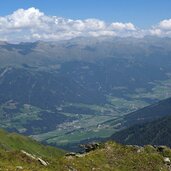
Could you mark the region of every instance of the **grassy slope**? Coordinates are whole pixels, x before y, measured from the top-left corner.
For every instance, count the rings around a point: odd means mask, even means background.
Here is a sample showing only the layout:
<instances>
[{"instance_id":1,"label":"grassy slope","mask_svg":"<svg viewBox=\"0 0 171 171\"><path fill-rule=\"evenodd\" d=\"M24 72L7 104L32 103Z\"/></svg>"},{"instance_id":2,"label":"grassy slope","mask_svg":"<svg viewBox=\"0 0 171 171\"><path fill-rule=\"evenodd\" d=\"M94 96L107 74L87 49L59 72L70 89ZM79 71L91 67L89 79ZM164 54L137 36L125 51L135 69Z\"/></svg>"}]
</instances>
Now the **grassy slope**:
<instances>
[{"instance_id":1,"label":"grassy slope","mask_svg":"<svg viewBox=\"0 0 171 171\"><path fill-rule=\"evenodd\" d=\"M91 152L81 157L68 157L64 159L65 164L63 168L63 170L72 169L70 170L87 171L95 170L102 171L154 171L160 171L158 170L164 171L168 170L167 166L164 165L163 158L164 156L171 157L171 153L170 149L168 149L162 154L158 152L153 147L149 146L144 147L142 151L138 153L136 147L120 145L112 142L107 142L109 143L105 143L104 147L101 148L97 150Z\"/></svg>"},{"instance_id":2,"label":"grassy slope","mask_svg":"<svg viewBox=\"0 0 171 171\"><path fill-rule=\"evenodd\" d=\"M139 153L136 151L139 150L135 147L119 145L119 144L112 142L108 142L102 145L96 150L89 153L84 154L76 156L64 156L64 152L60 150L50 147L44 146L29 138L15 134L10 134L1 130L0 133L0 170L7 171L18 171L17 166L22 166L22 171L89 171L93 170L108 171L128 171L132 170L143 171L158 171L156 170L166 171L168 167L164 166L163 157L171 157L171 150L167 148L165 152L161 154L157 150L152 147L146 147ZM38 161L34 160L27 156L23 154L20 150L24 150L41 158L49 162L49 166L46 167L41 165Z\"/></svg>"},{"instance_id":3,"label":"grassy slope","mask_svg":"<svg viewBox=\"0 0 171 171\"><path fill-rule=\"evenodd\" d=\"M28 152L29 153L34 154L38 156L49 158L59 157L64 154L64 151L48 146L43 145L36 141L32 139L25 136L20 135L15 133L8 133L2 130L0 130L0 146L7 150L11 151L12 150L24 150Z\"/></svg>"},{"instance_id":4,"label":"grassy slope","mask_svg":"<svg viewBox=\"0 0 171 171\"><path fill-rule=\"evenodd\" d=\"M34 171L41 170L39 171L49 170L53 170L58 168L58 165L55 166L53 163L54 163L65 154L65 152L61 150L48 146L41 145L41 144L36 141L24 136L14 133L8 133L2 130L0 130L0 170L4 170L13 171L17 170L17 166L21 166L27 171ZM32 159L21 153L21 150L23 150L30 154L34 155L43 159L44 160L49 162L50 166L47 168L43 167L39 162Z\"/></svg>"}]
</instances>

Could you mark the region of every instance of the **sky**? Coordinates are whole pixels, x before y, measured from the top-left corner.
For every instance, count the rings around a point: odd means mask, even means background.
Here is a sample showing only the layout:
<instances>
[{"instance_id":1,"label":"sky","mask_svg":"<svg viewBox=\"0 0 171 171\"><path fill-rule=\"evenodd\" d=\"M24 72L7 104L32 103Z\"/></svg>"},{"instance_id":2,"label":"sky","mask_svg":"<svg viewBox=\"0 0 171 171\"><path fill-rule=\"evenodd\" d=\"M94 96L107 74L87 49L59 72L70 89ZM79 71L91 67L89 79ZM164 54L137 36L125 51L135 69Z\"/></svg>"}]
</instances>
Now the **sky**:
<instances>
[{"instance_id":1,"label":"sky","mask_svg":"<svg viewBox=\"0 0 171 171\"><path fill-rule=\"evenodd\" d=\"M171 0L4 0L6 1L0 0L0 40L19 41L25 41L41 39L50 40L57 40L71 38L84 35L91 36L137 36L141 37L145 35L167 36L171 36Z\"/></svg>"},{"instance_id":2,"label":"sky","mask_svg":"<svg viewBox=\"0 0 171 171\"><path fill-rule=\"evenodd\" d=\"M61 16L67 18L77 19L96 18L104 20L108 22L116 21L125 22L131 22L135 24L140 27L148 27L155 24L160 21L171 17L171 0L0 0L0 15L7 15L20 8L24 8L26 9L32 7L38 8L41 12L42 11L48 15L52 15Z\"/></svg>"}]
</instances>

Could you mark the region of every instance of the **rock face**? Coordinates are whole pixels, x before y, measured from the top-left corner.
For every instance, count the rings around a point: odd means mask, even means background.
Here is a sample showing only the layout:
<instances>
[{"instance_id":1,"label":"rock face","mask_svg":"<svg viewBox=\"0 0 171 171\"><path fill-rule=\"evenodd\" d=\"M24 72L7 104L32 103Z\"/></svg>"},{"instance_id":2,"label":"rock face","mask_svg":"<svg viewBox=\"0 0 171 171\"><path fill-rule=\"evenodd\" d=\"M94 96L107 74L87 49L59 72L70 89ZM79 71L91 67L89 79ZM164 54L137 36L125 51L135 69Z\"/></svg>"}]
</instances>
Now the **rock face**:
<instances>
[{"instance_id":1,"label":"rock face","mask_svg":"<svg viewBox=\"0 0 171 171\"><path fill-rule=\"evenodd\" d=\"M166 158L165 156L164 161L166 164L170 164L171 162L169 158L167 156Z\"/></svg>"},{"instance_id":2,"label":"rock face","mask_svg":"<svg viewBox=\"0 0 171 171\"><path fill-rule=\"evenodd\" d=\"M23 150L21 150L21 154L22 153L28 157L34 160L37 160L35 155L33 155Z\"/></svg>"},{"instance_id":3,"label":"rock face","mask_svg":"<svg viewBox=\"0 0 171 171\"><path fill-rule=\"evenodd\" d=\"M44 166L48 166L48 162L46 162L40 158L36 159Z\"/></svg>"},{"instance_id":4,"label":"rock face","mask_svg":"<svg viewBox=\"0 0 171 171\"><path fill-rule=\"evenodd\" d=\"M161 152L165 152L163 151L168 147L164 146L153 146L158 150L156 151L163 153Z\"/></svg>"},{"instance_id":5,"label":"rock face","mask_svg":"<svg viewBox=\"0 0 171 171\"><path fill-rule=\"evenodd\" d=\"M46 166L50 165L49 164L49 163L38 157L36 157L36 156L29 153L23 150L21 150L21 154L22 153L33 160L34 160L38 161L41 165Z\"/></svg>"},{"instance_id":6,"label":"rock face","mask_svg":"<svg viewBox=\"0 0 171 171\"><path fill-rule=\"evenodd\" d=\"M23 167L21 166L16 166L16 170L23 170Z\"/></svg>"},{"instance_id":7,"label":"rock face","mask_svg":"<svg viewBox=\"0 0 171 171\"><path fill-rule=\"evenodd\" d=\"M93 143L89 144L83 144L79 146L82 147L85 151L86 153L92 151L96 150L100 145L99 143Z\"/></svg>"},{"instance_id":8,"label":"rock face","mask_svg":"<svg viewBox=\"0 0 171 171\"><path fill-rule=\"evenodd\" d=\"M64 156L76 156L76 153L72 152L68 153Z\"/></svg>"}]
</instances>

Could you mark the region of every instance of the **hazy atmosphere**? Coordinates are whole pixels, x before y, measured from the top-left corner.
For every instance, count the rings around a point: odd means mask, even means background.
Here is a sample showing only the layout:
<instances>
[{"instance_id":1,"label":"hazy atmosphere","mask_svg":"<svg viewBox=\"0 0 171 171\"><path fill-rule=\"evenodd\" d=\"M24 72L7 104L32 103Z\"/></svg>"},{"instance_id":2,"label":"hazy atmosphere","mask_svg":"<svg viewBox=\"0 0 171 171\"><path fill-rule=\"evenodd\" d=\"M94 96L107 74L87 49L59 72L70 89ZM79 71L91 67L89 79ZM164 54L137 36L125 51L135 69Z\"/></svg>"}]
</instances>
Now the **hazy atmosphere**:
<instances>
[{"instance_id":1,"label":"hazy atmosphere","mask_svg":"<svg viewBox=\"0 0 171 171\"><path fill-rule=\"evenodd\" d=\"M171 171L171 17L171 0L97 0L64 0L60 1L54 0L7 0L0 3L0 171L116 171Z\"/></svg>"}]
</instances>

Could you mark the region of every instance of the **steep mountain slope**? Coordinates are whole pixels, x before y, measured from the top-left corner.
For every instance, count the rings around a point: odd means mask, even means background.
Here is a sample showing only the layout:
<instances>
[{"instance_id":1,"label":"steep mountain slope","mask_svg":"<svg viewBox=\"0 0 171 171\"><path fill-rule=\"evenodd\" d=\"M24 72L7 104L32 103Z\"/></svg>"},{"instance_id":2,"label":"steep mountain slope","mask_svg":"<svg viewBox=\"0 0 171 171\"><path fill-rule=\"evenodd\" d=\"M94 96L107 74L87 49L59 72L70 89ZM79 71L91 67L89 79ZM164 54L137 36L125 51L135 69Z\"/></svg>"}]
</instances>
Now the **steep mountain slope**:
<instances>
[{"instance_id":1,"label":"steep mountain slope","mask_svg":"<svg viewBox=\"0 0 171 171\"><path fill-rule=\"evenodd\" d=\"M171 96L171 67L170 48L171 42L171 38L162 38L146 37L142 39L130 38L108 38L80 38L58 42L42 42L11 44L3 41L0 46L0 127L8 130L17 132L31 136L37 140L56 145L66 145L69 143L78 143L83 140L93 138L95 136L104 138L109 136L114 132L129 126L130 121L124 116L129 113Z\"/></svg>"},{"instance_id":2,"label":"steep mountain slope","mask_svg":"<svg viewBox=\"0 0 171 171\"><path fill-rule=\"evenodd\" d=\"M78 154L70 153L65 156L55 157L55 156L48 158L38 159L36 155L27 152L10 150L11 151L4 150L4 148L0 146L0 169L2 170L15 171L19 170L30 171L38 171L36 170L45 171L67 171L72 170L77 171L90 171L94 170L105 171L111 171L115 170L120 171L130 170L137 171L157 171L155 170L168 171L170 168L170 163L169 161L171 157L171 150L166 147L157 147L147 146L143 148L142 147L126 146L120 145L113 142L108 142L99 146L95 150L88 152L90 153ZM52 151L48 153L50 155ZM21 143L18 141L19 145Z\"/></svg>"},{"instance_id":3,"label":"steep mountain slope","mask_svg":"<svg viewBox=\"0 0 171 171\"><path fill-rule=\"evenodd\" d=\"M135 124L139 124L155 120L155 119L162 118L162 117L171 115L171 98L170 98L163 100L141 109L134 112L125 116L125 124L126 126L130 126Z\"/></svg>"},{"instance_id":4,"label":"steep mountain slope","mask_svg":"<svg viewBox=\"0 0 171 171\"><path fill-rule=\"evenodd\" d=\"M170 117L165 117L149 123L138 125L134 126L119 132L111 136L112 139L124 144L131 144L144 145L148 144L159 145L164 145L171 146L171 141L170 143L171 135L171 117L169 116Z\"/></svg>"},{"instance_id":5,"label":"steep mountain slope","mask_svg":"<svg viewBox=\"0 0 171 171\"><path fill-rule=\"evenodd\" d=\"M43 145L32 139L15 133L9 133L5 131L1 130L0 131L0 147L5 150L8 151L18 151L23 150L28 152L29 153L34 154L41 157L50 158L57 158L65 154L66 153L62 150L49 146L47 146Z\"/></svg>"},{"instance_id":6,"label":"steep mountain slope","mask_svg":"<svg viewBox=\"0 0 171 171\"><path fill-rule=\"evenodd\" d=\"M164 145L171 146L170 140L171 138L171 98L164 100L156 104L137 111L132 114L125 116L129 119L126 121L130 124L127 125L132 125L136 123L136 125L122 131L118 132L111 136L112 139L125 144L134 144L143 145L147 144ZM146 123L143 122L151 121L149 120L154 120L154 121ZM158 119L155 118L160 118Z\"/></svg>"},{"instance_id":7,"label":"steep mountain slope","mask_svg":"<svg viewBox=\"0 0 171 171\"><path fill-rule=\"evenodd\" d=\"M7 170L11 171L20 170L29 171L38 170L43 171L47 170L45 166L47 165L53 165L52 163L56 162L55 161L60 159L65 153L64 151L53 147L43 145L27 137L14 133L9 133L2 130L0 130L0 170ZM51 166L49 166L49 170L56 170L58 166L58 164L56 168L56 169Z\"/></svg>"}]
</instances>

